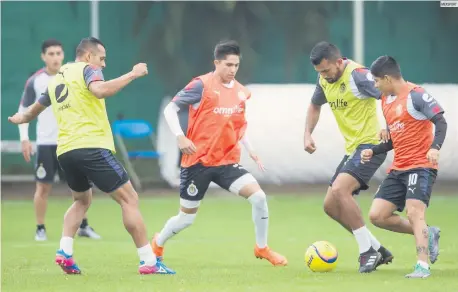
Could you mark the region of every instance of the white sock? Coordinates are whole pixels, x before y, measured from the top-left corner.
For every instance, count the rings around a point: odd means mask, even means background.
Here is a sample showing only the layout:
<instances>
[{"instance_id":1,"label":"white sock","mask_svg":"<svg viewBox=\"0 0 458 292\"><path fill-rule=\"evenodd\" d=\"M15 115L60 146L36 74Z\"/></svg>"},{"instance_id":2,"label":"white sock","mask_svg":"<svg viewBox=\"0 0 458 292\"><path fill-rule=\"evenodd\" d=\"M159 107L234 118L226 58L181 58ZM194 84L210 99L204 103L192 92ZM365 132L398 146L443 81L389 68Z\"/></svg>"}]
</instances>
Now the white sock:
<instances>
[{"instance_id":1,"label":"white sock","mask_svg":"<svg viewBox=\"0 0 458 292\"><path fill-rule=\"evenodd\" d=\"M380 249L381 245L381 244L377 239L370 231L368 228L367 230L369 234L371 245L377 252Z\"/></svg>"},{"instance_id":2,"label":"white sock","mask_svg":"<svg viewBox=\"0 0 458 292\"><path fill-rule=\"evenodd\" d=\"M267 246L268 228L268 224L269 222L268 218L269 214L268 209L266 197L265 193L261 190L257 192L248 197L248 201L252 204L252 217L255 227L256 244L259 248L263 248Z\"/></svg>"},{"instance_id":3,"label":"white sock","mask_svg":"<svg viewBox=\"0 0 458 292\"><path fill-rule=\"evenodd\" d=\"M60 249L64 251L64 253L71 256L72 254L73 256L73 243L74 239L72 237L64 236L63 236L60 241Z\"/></svg>"},{"instance_id":4,"label":"white sock","mask_svg":"<svg viewBox=\"0 0 458 292\"><path fill-rule=\"evenodd\" d=\"M150 244L148 244L140 248L137 248L138 254L141 262L145 263L143 264L146 265L151 266L156 265L157 259L156 261L156 257L153 252L152 248Z\"/></svg>"},{"instance_id":5,"label":"white sock","mask_svg":"<svg viewBox=\"0 0 458 292\"><path fill-rule=\"evenodd\" d=\"M181 211L180 210L179 214L169 219L159 234L157 240L157 244L160 246L164 246L165 242L172 237L177 234L182 230L191 225L195 221L196 214L187 214Z\"/></svg>"},{"instance_id":6,"label":"white sock","mask_svg":"<svg viewBox=\"0 0 458 292\"><path fill-rule=\"evenodd\" d=\"M418 264L422 267L426 269L429 269L429 264L426 262L422 261L418 260L420 261L417 261L417 265Z\"/></svg>"},{"instance_id":7,"label":"white sock","mask_svg":"<svg viewBox=\"0 0 458 292\"><path fill-rule=\"evenodd\" d=\"M357 241L359 248L359 253L361 254L367 251L371 248L371 242L368 229L367 230L366 226L364 226L356 230L353 230L353 233Z\"/></svg>"}]
</instances>

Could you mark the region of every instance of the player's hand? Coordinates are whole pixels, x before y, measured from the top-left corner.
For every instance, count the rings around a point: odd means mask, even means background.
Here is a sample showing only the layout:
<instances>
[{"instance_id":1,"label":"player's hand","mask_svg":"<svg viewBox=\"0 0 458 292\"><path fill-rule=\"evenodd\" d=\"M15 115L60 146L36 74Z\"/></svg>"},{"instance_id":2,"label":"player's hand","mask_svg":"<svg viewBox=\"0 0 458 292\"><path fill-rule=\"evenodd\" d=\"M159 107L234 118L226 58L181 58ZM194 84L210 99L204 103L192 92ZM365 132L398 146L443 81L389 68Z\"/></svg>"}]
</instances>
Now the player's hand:
<instances>
[{"instance_id":1,"label":"player's hand","mask_svg":"<svg viewBox=\"0 0 458 292\"><path fill-rule=\"evenodd\" d=\"M382 143L388 143L388 142L390 139L390 135L389 131L385 130L387 129L382 129L379 134L379 138Z\"/></svg>"},{"instance_id":2,"label":"player's hand","mask_svg":"<svg viewBox=\"0 0 458 292\"><path fill-rule=\"evenodd\" d=\"M33 154L32 145L30 141L29 140L25 140L21 142L21 145L23 156L26 162L30 162L31 160L31 155Z\"/></svg>"},{"instance_id":3,"label":"player's hand","mask_svg":"<svg viewBox=\"0 0 458 292\"><path fill-rule=\"evenodd\" d=\"M427 154L427 158L430 163L437 167L438 166L439 156L439 150L435 149L430 149Z\"/></svg>"},{"instance_id":4,"label":"player's hand","mask_svg":"<svg viewBox=\"0 0 458 292\"><path fill-rule=\"evenodd\" d=\"M182 153L185 154L190 155L195 153L197 149L193 142L183 135L179 135L177 139L178 139L178 146Z\"/></svg>"},{"instance_id":5,"label":"player's hand","mask_svg":"<svg viewBox=\"0 0 458 292\"><path fill-rule=\"evenodd\" d=\"M307 152L311 154L315 152L316 150L315 142L311 136L312 135L306 135L304 139L304 150Z\"/></svg>"},{"instance_id":6,"label":"player's hand","mask_svg":"<svg viewBox=\"0 0 458 292\"><path fill-rule=\"evenodd\" d=\"M365 162L369 162L373 155L373 150L371 149L364 149L361 153L361 163L364 164Z\"/></svg>"},{"instance_id":7,"label":"player's hand","mask_svg":"<svg viewBox=\"0 0 458 292\"><path fill-rule=\"evenodd\" d=\"M148 70L147 65L146 63L139 63L134 66L131 72L135 78L143 77L144 76L148 74Z\"/></svg>"},{"instance_id":8,"label":"player's hand","mask_svg":"<svg viewBox=\"0 0 458 292\"><path fill-rule=\"evenodd\" d=\"M27 122L24 117L23 113L17 113L10 117L8 117L8 121L14 124L22 124Z\"/></svg>"},{"instance_id":9,"label":"player's hand","mask_svg":"<svg viewBox=\"0 0 458 292\"><path fill-rule=\"evenodd\" d=\"M259 169L264 172L266 171L265 167L259 158L255 153L250 153L250 158L257 164Z\"/></svg>"}]
</instances>

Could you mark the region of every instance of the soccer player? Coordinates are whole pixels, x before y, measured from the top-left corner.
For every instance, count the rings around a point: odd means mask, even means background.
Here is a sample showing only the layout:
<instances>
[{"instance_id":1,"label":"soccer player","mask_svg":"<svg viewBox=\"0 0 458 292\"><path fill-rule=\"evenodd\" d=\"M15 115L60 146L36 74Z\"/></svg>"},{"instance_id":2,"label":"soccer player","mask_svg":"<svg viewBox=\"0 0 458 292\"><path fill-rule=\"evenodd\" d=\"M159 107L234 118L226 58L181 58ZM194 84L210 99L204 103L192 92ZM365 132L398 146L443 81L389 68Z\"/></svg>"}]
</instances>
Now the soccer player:
<instances>
[{"instance_id":1,"label":"soccer player","mask_svg":"<svg viewBox=\"0 0 458 292\"><path fill-rule=\"evenodd\" d=\"M47 240L45 224L45 217L47 206L47 200L52 188L52 184L54 181L54 176L58 173L60 179L65 180L64 174L59 165L56 154L58 129L56 120L51 108L47 108L38 116L37 127L36 126L37 148L35 170L36 190L34 196L34 203L37 227L35 237L35 241L43 241ZM27 80L19 108L19 112L23 112L39 98L43 92L44 93L51 78L53 78L59 70L62 65L64 57L63 45L58 41L54 39L48 39L43 42L41 48L41 58L45 64L45 68L40 69ZM20 138L23 155L26 162L31 162L32 146L28 136L29 123L19 125ZM77 235L97 239L102 238L88 224L86 216L82 221Z\"/></svg>"},{"instance_id":2,"label":"soccer player","mask_svg":"<svg viewBox=\"0 0 458 292\"><path fill-rule=\"evenodd\" d=\"M439 245L440 229L436 227L428 227L425 220L426 210L429 204L433 185L436 179L438 166L439 153L446 136L447 124L443 114L444 110L434 98L421 87L417 85L404 80L399 66L395 59L389 56L381 56L371 65L371 72L375 79L376 85L382 92L382 108L389 130L391 138L387 143L383 143L361 152L362 163L370 163L374 155L378 155L394 149L394 160L387 176L380 186L375 196L370 212L370 217L373 224L381 228L400 233L413 234L415 238L418 261L413 272L405 276L409 278L424 278L430 275L428 260L428 250L431 263L435 262L439 254ZM401 212L406 208L408 220L401 217L394 212ZM433 124L436 128L433 135Z\"/></svg>"},{"instance_id":3,"label":"soccer player","mask_svg":"<svg viewBox=\"0 0 458 292\"><path fill-rule=\"evenodd\" d=\"M362 150L370 148L379 143L379 125L376 113L376 99L382 94L374 87L374 82L369 70L351 60L342 57L340 51L335 45L325 42L320 42L312 49L310 57L312 63L319 74L315 91L308 109L305 128L304 143L305 151L311 154L317 149L312 136L313 131L319 119L322 104L328 103L335 117L345 141L346 154L343 158L331 180L324 202L324 210L330 217L338 222L346 229L354 234L359 247L359 261L360 265L359 272L364 273L373 272L380 264L386 264L392 261L393 255L374 237L365 224L359 207L352 195L357 195L360 190L367 190L369 181L386 158L386 153L377 155L368 163L362 164L360 160L360 154Z\"/></svg>"},{"instance_id":4,"label":"soccer player","mask_svg":"<svg viewBox=\"0 0 458 292\"><path fill-rule=\"evenodd\" d=\"M99 40L91 37L82 40L76 50L76 61L62 66L53 79L49 82L47 90L39 99L25 111L8 118L10 122L17 124L28 123L51 105L57 120L58 128L57 158L66 175L67 183L72 191L74 202L64 216L64 222L63 233L55 261L68 274L80 274L81 271L73 259L73 239L80 223L90 206L92 198L91 181L95 184L100 190L111 195L114 200L119 203L121 207L124 226L131 235L136 246L140 260L140 266L138 270L140 274L172 274L176 273L157 260L148 241L145 225L138 206L138 195L134 189L124 168L118 161L113 154L115 150L112 132L107 115L104 99L115 94L135 79L145 76L148 72L146 64L142 63L135 65L130 72L110 81L104 81L102 70L105 66L106 53L104 44Z\"/></svg>"},{"instance_id":5,"label":"soccer player","mask_svg":"<svg viewBox=\"0 0 458 292\"><path fill-rule=\"evenodd\" d=\"M225 41L217 44L214 50L214 60L215 70L192 80L186 87L177 94L164 110L166 120L172 132L177 137L178 145L183 154L181 162L180 183L180 210L178 214L168 220L162 230L153 237L152 244L156 256L162 258L164 245L167 240L189 226L194 222L199 206L211 182L218 184L222 188L247 199L252 204L252 217L255 227L256 242L254 253L257 258L265 259L275 266L284 266L288 264L286 258L270 249L267 244L269 215L266 195L254 177L239 164L241 152L240 144L244 145L252 158L262 170L262 164L250 144L246 134L247 122L245 116L245 102L249 99L251 94L248 89L234 79L239 68L241 54L239 46L236 41Z\"/></svg>"}]
</instances>

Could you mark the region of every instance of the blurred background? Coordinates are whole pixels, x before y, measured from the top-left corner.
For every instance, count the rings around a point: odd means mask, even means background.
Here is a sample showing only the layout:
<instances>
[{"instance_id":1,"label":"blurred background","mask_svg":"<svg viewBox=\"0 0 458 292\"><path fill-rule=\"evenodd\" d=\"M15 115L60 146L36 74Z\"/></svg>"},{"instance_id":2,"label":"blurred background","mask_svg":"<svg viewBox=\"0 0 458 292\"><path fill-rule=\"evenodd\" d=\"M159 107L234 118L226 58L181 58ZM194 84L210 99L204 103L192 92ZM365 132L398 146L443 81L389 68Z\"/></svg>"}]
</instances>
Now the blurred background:
<instances>
[{"instance_id":1,"label":"blurred background","mask_svg":"<svg viewBox=\"0 0 458 292\"><path fill-rule=\"evenodd\" d=\"M218 41L229 38L237 40L242 47L243 61L237 77L242 83L254 85L253 91L265 92L265 86L276 86L274 99L296 110L295 115L285 109L268 128L263 127L265 116L251 116L254 143L275 174L262 177L265 183L309 182L326 183L344 153L342 138L338 133L332 115L325 112L316 131L320 138L317 145L342 145L330 155L324 151L311 158L302 151L302 133L306 110L317 75L307 58L311 49L318 41L327 40L337 45L344 55L368 66L380 55L392 55L400 62L403 73L408 79L418 84L435 84L434 93L439 94L441 102L455 106L458 60L455 55L458 44L458 9L441 8L438 2L385 2L381 1L361 2L234 2L144 2L128 1L107 2L103 1L39 2L10 1L1 3L1 98L2 182L6 187L11 182L33 181L33 163L25 163L18 144L19 136L17 127L4 122L7 116L17 111L24 85L29 76L43 66L40 56L40 45L45 39L54 38L63 42L66 62L75 58L75 49L81 38L92 35L100 38L107 47L107 67L104 71L106 79L114 78L129 71L136 62L147 62L151 71L147 77L136 81L107 102L110 120L127 119L144 119L159 131L160 141L156 140L160 152L173 152L167 161L134 161L137 171L154 186L173 186L173 170L160 173L160 168L173 167L176 171L178 152L165 127L161 127L161 106L193 77L212 70L212 54L214 46ZM450 120L455 119L446 143L449 148L457 142L456 115L448 115ZM288 153L283 139L274 135L277 131L279 135L296 136L289 145L295 149ZM263 103L263 96L254 95L258 112L268 111L268 105ZM445 171L444 180L457 182L451 164ZM149 141L133 142L128 147L149 147ZM326 160L319 174L315 164L321 158ZM31 140L35 139L34 122L30 130ZM297 175L299 170L298 161L302 163L304 173ZM302 86L292 90L287 83ZM441 94L444 83L448 86L445 94ZM377 178L384 178L382 169ZM284 132L285 127L296 129ZM458 158L454 156L451 160L454 164ZM270 141L261 140L270 136ZM300 108L294 100L300 101Z\"/></svg>"}]
</instances>

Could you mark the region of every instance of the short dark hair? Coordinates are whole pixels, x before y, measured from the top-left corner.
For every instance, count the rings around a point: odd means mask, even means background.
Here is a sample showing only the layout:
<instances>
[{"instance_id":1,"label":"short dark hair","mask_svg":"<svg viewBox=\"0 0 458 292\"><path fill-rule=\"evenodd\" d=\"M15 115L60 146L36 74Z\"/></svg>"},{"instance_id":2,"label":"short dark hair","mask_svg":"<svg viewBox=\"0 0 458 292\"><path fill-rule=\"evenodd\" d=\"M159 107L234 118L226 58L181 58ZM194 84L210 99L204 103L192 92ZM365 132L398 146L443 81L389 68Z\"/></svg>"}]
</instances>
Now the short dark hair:
<instances>
[{"instance_id":1,"label":"short dark hair","mask_svg":"<svg viewBox=\"0 0 458 292\"><path fill-rule=\"evenodd\" d=\"M61 42L55 39L48 39L44 41L43 42L41 46L41 50L44 55L49 47L58 46L62 48L63 48L63 46Z\"/></svg>"},{"instance_id":2,"label":"short dark hair","mask_svg":"<svg viewBox=\"0 0 458 292\"><path fill-rule=\"evenodd\" d=\"M370 68L371 74L376 77L381 78L385 76L385 75L393 77L397 79L401 78L402 76L400 67L396 60L393 57L385 55L377 58L372 64Z\"/></svg>"},{"instance_id":3,"label":"short dark hair","mask_svg":"<svg viewBox=\"0 0 458 292\"><path fill-rule=\"evenodd\" d=\"M322 61L324 59L332 61L334 61L342 57L339 49L334 45L330 43L323 41L316 44L311 51L310 55L310 59L313 65L319 65Z\"/></svg>"},{"instance_id":4,"label":"short dark hair","mask_svg":"<svg viewBox=\"0 0 458 292\"><path fill-rule=\"evenodd\" d=\"M87 52L90 49L96 49L98 44L105 48L105 45L98 39L94 37L88 37L82 39L76 49L76 56L80 56Z\"/></svg>"},{"instance_id":5,"label":"short dark hair","mask_svg":"<svg viewBox=\"0 0 458 292\"><path fill-rule=\"evenodd\" d=\"M221 60L226 58L226 56L231 55L235 55L241 57L241 54L239 45L236 41L230 40L226 41L222 41L218 43L215 47L214 52L214 56L215 60Z\"/></svg>"}]
</instances>

